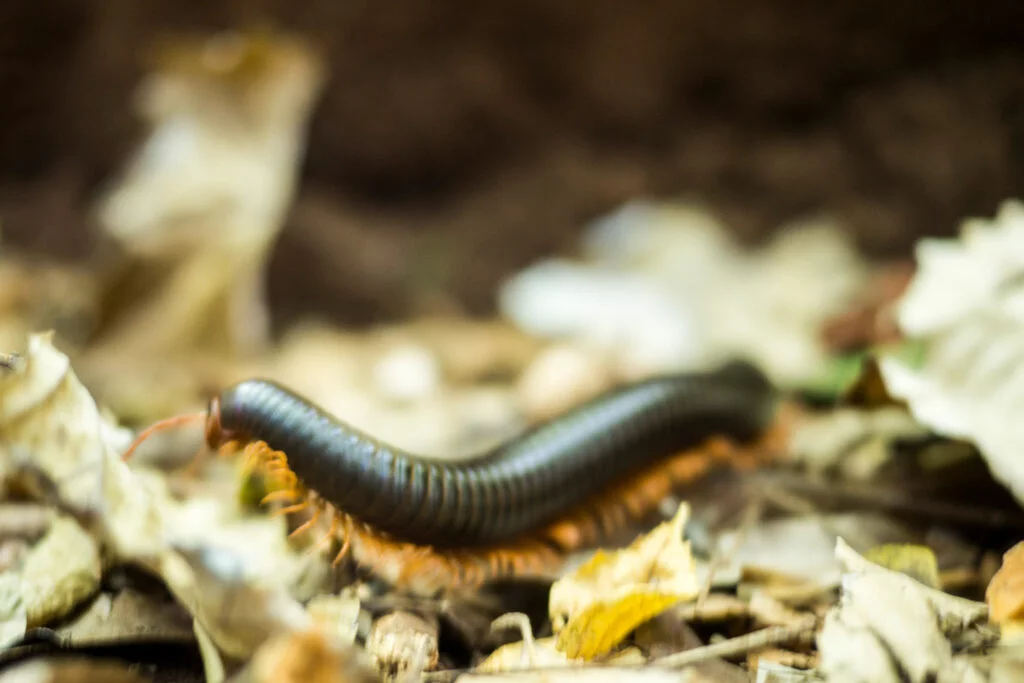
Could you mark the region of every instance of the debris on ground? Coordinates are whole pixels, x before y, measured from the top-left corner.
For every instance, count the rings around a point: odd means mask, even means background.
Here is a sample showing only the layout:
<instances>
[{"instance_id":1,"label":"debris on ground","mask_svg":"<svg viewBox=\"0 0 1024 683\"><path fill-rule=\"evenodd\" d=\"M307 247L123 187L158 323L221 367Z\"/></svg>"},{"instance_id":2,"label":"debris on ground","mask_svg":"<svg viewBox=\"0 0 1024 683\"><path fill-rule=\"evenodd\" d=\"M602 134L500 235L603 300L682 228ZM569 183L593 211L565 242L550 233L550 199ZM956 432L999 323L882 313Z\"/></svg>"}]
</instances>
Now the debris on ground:
<instances>
[{"instance_id":1,"label":"debris on ground","mask_svg":"<svg viewBox=\"0 0 1024 683\"><path fill-rule=\"evenodd\" d=\"M819 217L785 226L771 242L741 248L723 221L693 202L636 200L589 226L578 245L512 275L498 293L497 315L474 319L440 303L434 314L357 329L306 319L272 336L261 282L297 186L305 132L327 77L311 47L282 35L257 31L167 47L139 91L149 137L98 206L101 225L126 258L110 272L0 258L0 475L0 679L5 680L170 680L221 682L480 682L500 677L530 683L582 681L1005 681L1023 672L1024 470L1017 407L1024 404L1024 297L1024 203L1008 200L993 220L969 219L958 239L923 240L915 262L873 263L857 252L839 223ZM250 437L251 425L211 398L240 380L259 377L288 387L375 441L369 469L401 488L422 465L399 469L399 448L449 466L486 456L497 446L627 384L728 363L762 370L778 393L762 433L743 445L715 437L638 474L640 485L596 511L589 503L509 546L466 549L456 533L434 548L378 532L316 491L333 473L301 481L286 454ZM459 469L455 486L421 486L422 507L383 514L413 516L438 497L478 516L515 491L500 486L468 487L477 471ZM514 575L500 581L470 580L506 569Z\"/></svg>"}]
</instances>

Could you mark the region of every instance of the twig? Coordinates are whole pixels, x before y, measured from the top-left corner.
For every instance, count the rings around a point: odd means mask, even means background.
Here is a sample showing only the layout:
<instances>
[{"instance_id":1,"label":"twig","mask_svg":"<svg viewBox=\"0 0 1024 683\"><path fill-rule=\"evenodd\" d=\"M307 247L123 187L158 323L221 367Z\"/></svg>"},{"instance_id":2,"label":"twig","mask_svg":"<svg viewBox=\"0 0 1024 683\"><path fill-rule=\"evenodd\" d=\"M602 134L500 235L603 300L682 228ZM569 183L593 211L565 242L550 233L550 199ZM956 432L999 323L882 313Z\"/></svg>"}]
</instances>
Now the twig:
<instances>
[{"instance_id":1,"label":"twig","mask_svg":"<svg viewBox=\"0 0 1024 683\"><path fill-rule=\"evenodd\" d=\"M792 626L773 626L738 637L653 660L650 665L666 668L682 668L706 661L710 659L736 657L757 649L778 645L800 639L812 633L816 624L816 619L808 619L800 624Z\"/></svg>"}]
</instances>

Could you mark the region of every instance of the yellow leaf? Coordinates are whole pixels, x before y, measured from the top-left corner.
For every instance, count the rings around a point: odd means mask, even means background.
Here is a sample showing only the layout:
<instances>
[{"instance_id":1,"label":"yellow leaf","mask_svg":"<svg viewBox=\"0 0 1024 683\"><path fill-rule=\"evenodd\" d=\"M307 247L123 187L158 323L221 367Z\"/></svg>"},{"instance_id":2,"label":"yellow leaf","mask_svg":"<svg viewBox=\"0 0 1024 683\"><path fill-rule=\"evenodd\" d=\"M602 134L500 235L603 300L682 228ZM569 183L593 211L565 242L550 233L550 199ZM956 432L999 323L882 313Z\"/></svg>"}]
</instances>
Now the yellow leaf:
<instances>
[{"instance_id":1,"label":"yellow leaf","mask_svg":"<svg viewBox=\"0 0 1024 683\"><path fill-rule=\"evenodd\" d=\"M613 552L598 550L590 560L551 586L549 611L559 651L572 658L590 659L610 652L634 629L674 604L692 599L698 594L699 584L689 546L683 539L683 531L690 510L684 502L673 518L640 537L627 548Z\"/></svg>"},{"instance_id":2,"label":"yellow leaf","mask_svg":"<svg viewBox=\"0 0 1024 683\"><path fill-rule=\"evenodd\" d=\"M614 603L596 603L570 620L557 636L557 649L569 658L591 660L609 652L625 639L634 629L682 600L680 595L640 589L623 597Z\"/></svg>"},{"instance_id":3,"label":"yellow leaf","mask_svg":"<svg viewBox=\"0 0 1024 683\"><path fill-rule=\"evenodd\" d=\"M905 574L925 585L932 588L940 588L939 574L936 556L929 547L909 544L884 544L873 548L866 552L864 556L867 560L891 570Z\"/></svg>"}]
</instances>

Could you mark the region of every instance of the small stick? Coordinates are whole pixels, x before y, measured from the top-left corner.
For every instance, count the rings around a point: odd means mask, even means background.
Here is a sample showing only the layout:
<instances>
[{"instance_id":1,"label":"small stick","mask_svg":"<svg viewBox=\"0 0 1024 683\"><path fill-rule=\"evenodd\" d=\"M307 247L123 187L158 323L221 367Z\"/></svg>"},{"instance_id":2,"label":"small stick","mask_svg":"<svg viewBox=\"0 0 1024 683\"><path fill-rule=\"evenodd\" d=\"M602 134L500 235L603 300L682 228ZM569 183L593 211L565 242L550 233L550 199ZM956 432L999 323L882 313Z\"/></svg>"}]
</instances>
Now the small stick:
<instances>
[{"instance_id":1,"label":"small stick","mask_svg":"<svg viewBox=\"0 0 1024 683\"><path fill-rule=\"evenodd\" d=\"M706 661L710 659L736 657L761 648L779 645L800 639L812 633L817 619L808 619L795 626L773 626L741 636L705 646L666 656L651 662L651 665L667 668L682 668Z\"/></svg>"}]
</instances>

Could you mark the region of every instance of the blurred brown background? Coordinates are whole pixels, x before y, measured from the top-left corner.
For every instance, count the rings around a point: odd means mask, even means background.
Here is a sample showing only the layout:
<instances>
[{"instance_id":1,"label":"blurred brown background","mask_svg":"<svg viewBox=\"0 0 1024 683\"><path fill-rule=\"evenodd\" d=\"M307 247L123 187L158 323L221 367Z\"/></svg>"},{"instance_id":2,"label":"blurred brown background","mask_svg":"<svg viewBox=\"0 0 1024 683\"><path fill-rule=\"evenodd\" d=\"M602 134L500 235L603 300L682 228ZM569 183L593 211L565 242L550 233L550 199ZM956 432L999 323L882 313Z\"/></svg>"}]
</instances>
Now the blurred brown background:
<instances>
[{"instance_id":1,"label":"blurred brown background","mask_svg":"<svg viewBox=\"0 0 1024 683\"><path fill-rule=\"evenodd\" d=\"M794 0L591 2L521 0L412 2L254 1L249 2L5 0L0 5L0 214L5 243L61 257L87 258L96 247L88 212L103 182L120 167L140 132L130 105L146 45L169 31L221 29L267 19L307 37L328 56L329 83L313 119L301 191L271 268L272 304L278 325L315 311L349 324L396 318L447 298L475 313L491 310L496 286L504 276L546 254L571 248L583 223L635 197L688 195L711 203L741 236L757 239L787 219L826 209L848 220L862 248L877 256L906 256L917 235L952 233L963 215L990 215L1002 199L1021 194L1024 161L1024 3L995 1L931 3L902 0L825 3Z\"/></svg>"}]
</instances>

